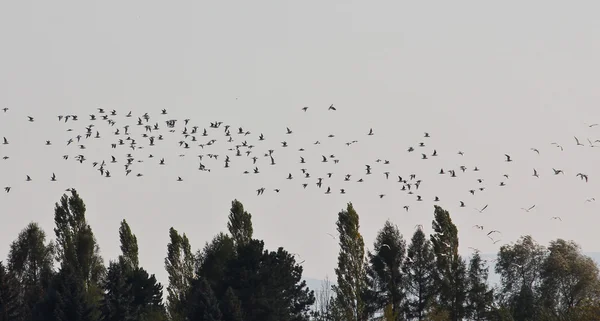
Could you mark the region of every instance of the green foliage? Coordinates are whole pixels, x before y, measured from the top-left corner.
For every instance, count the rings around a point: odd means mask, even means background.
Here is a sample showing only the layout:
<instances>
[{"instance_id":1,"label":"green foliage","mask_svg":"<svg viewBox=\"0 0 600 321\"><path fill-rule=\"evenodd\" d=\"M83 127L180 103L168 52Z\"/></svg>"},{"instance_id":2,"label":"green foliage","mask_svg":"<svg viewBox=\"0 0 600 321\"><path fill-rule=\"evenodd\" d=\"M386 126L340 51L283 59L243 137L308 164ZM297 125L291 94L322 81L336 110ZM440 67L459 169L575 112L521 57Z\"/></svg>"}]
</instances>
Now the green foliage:
<instances>
[{"instance_id":1,"label":"green foliage","mask_svg":"<svg viewBox=\"0 0 600 321\"><path fill-rule=\"evenodd\" d=\"M476 321L489 319L493 304L493 291L489 289L487 281L488 277L488 268L482 259L478 251L476 251L471 257L469 264L467 279L468 285L466 312L469 319Z\"/></svg>"},{"instance_id":2,"label":"green foliage","mask_svg":"<svg viewBox=\"0 0 600 321\"><path fill-rule=\"evenodd\" d=\"M542 265L541 275L542 279L540 287L540 298L542 306L556 318L571 314L575 310L583 303L598 297L598 292L600 288L600 281L598 275L598 268L591 258L583 256L580 252L580 247L572 241L569 242L559 239L550 243L548 256Z\"/></svg>"},{"instance_id":3,"label":"green foliage","mask_svg":"<svg viewBox=\"0 0 600 321\"><path fill-rule=\"evenodd\" d=\"M15 277L18 283L20 291L19 300L19 320L28 320L32 318L31 314L34 308L42 299L54 273L53 268L54 254L55 248L52 242L46 243L46 236L44 231L40 228L38 224L31 222L19 234L16 240L11 243L8 258L8 269Z\"/></svg>"},{"instance_id":4,"label":"green foliage","mask_svg":"<svg viewBox=\"0 0 600 321\"><path fill-rule=\"evenodd\" d=\"M0 261L0 321L5 321L20 320L20 310L19 293L19 285L17 279L10 273L6 269L2 261Z\"/></svg>"},{"instance_id":5,"label":"green foliage","mask_svg":"<svg viewBox=\"0 0 600 321\"><path fill-rule=\"evenodd\" d=\"M420 320L424 320L434 301L435 289L433 274L435 271L435 257L430 242L419 227L412 236L410 245L408 247L406 257L402 272L406 275L405 290L407 294L406 311L408 318Z\"/></svg>"},{"instance_id":6,"label":"green foliage","mask_svg":"<svg viewBox=\"0 0 600 321\"><path fill-rule=\"evenodd\" d=\"M185 316L183 299L190 289L190 285L194 276L194 268L195 264L194 259L189 241L185 234L181 235L172 227L169 229L170 242L167 246L167 256L165 259L165 268L168 274L169 280L167 303L167 310L172 321L183 321Z\"/></svg>"},{"instance_id":7,"label":"green foliage","mask_svg":"<svg viewBox=\"0 0 600 321\"><path fill-rule=\"evenodd\" d=\"M430 237L436 259L436 268L433 275L435 287L438 294L437 301L441 309L448 311L450 314L450 320L462 320L466 313L465 309L466 293L466 266L464 261L458 253L458 246L459 244L457 227L453 223L448 212L438 206L434 206L434 218L432 225L434 232Z\"/></svg>"},{"instance_id":8,"label":"green foliage","mask_svg":"<svg viewBox=\"0 0 600 321\"><path fill-rule=\"evenodd\" d=\"M122 257L127 263L127 265L133 269L138 268L139 264L137 238L132 232L125 219L120 224L119 232L120 244L121 242L120 248L122 252Z\"/></svg>"},{"instance_id":9,"label":"green foliage","mask_svg":"<svg viewBox=\"0 0 600 321\"><path fill-rule=\"evenodd\" d=\"M221 310L223 314L223 321L243 321L243 314L241 306L241 302L231 287L228 287L224 295L221 305Z\"/></svg>"},{"instance_id":10,"label":"green foliage","mask_svg":"<svg viewBox=\"0 0 600 321\"><path fill-rule=\"evenodd\" d=\"M336 224L339 235L339 239L340 251L338 257L338 265L335 271L337 278L337 283L334 287L336 311L339 316L348 321L362 321L367 319L368 313L366 303L364 299L366 292L366 280L364 242L359 230L359 217L350 202L346 210L342 210L338 215L338 219Z\"/></svg>"},{"instance_id":11,"label":"green foliage","mask_svg":"<svg viewBox=\"0 0 600 321\"><path fill-rule=\"evenodd\" d=\"M208 281L201 277L198 279L194 280L191 293L188 300L187 315L188 320L220 321L222 320L222 314L219 307L219 303Z\"/></svg>"},{"instance_id":12,"label":"green foliage","mask_svg":"<svg viewBox=\"0 0 600 321\"><path fill-rule=\"evenodd\" d=\"M237 200L233 200L229 216L229 221L227 227L233 238L235 242L239 245L248 243L252 238L253 233L253 229L251 219L251 214L245 211L242 203Z\"/></svg>"},{"instance_id":13,"label":"green foliage","mask_svg":"<svg viewBox=\"0 0 600 321\"><path fill-rule=\"evenodd\" d=\"M402 270L406 249L406 244L397 226L392 224L388 219L377 235L374 245L375 253L367 252L368 264L366 268L367 282L369 288L367 292L367 297L370 304L366 307L370 315L385 308L391 309L388 316L393 315L394 320L400 317L405 305L405 297L404 288L405 278Z\"/></svg>"},{"instance_id":14,"label":"green foliage","mask_svg":"<svg viewBox=\"0 0 600 321\"><path fill-rule=\"evenodd\" d=\"M137 239L124 219L119 228L121 254L105 268L93 233L85 218L86 206L75 190L69 195L64 195L55 206L55 240L47 243L45 232L35 223L28 224L11 244L6 267L0 261L0 320L32 321L98 321L102 320L177 321L207 320L220 321L348 321L385 320L461 320L519 321L534 320L558 321L569 320L596 321L600 312L600 272L597 265L583 254L576 243L559 239L551 242L548 248L539 245L529 235L499 249L495 271L501 275L501 284L493 290L487 285L488 268L477 251L467 261L458 254L458 231L448 212L436 206L434 211L433 232L428 239L420 228L415 231L408 246L396 225L386 221L365 259L364 241L359 231L359 217L350 202L338 215L337 226L340 248L336 270L337 284L333 287L326 279L316 297L302 279L303 268L290 253L280 247L275 251L266 250L263 240L253 239L251 216L237 200L233 200L227 227L231 235L219 233L194 256L187 236L171 228L165 267L169 275L167 309L163 303L163 286L140 265ZM58 262L58 271L54 271L53 260Z\"/></svg>"}]
</instances>

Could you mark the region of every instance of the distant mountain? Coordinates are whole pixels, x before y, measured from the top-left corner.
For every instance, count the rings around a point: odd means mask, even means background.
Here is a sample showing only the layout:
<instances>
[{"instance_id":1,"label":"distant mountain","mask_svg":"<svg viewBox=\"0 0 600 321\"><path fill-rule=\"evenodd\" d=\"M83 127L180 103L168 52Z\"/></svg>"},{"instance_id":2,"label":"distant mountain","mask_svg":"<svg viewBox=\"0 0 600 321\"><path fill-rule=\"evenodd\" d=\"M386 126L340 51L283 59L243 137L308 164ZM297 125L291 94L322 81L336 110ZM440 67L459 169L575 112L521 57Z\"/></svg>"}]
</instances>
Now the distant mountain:
<instances>
[{"instance_id":1,"label":"distant mountain","mask_svg":"<svg viewBox=\"0 0 600 321\"><path fill-rule=\"evenodd\" d=\"M303 278L307 281L307 286L312 290L316 292L321 290L323 280L311 278ZM490 267L489 276L488 280L491 285L497 285L500 281L499 275L494 272L494 262L490 262L492 263L487 265ZM583 254L588 256L591 258L600 266L600 252L584 252ZM487 253L482 253L481 256L484 260L492 260L496 259L497 254ZM330 282L332 285L335 284L335 278L330 278Z\"/></svg>"}]
</instances>

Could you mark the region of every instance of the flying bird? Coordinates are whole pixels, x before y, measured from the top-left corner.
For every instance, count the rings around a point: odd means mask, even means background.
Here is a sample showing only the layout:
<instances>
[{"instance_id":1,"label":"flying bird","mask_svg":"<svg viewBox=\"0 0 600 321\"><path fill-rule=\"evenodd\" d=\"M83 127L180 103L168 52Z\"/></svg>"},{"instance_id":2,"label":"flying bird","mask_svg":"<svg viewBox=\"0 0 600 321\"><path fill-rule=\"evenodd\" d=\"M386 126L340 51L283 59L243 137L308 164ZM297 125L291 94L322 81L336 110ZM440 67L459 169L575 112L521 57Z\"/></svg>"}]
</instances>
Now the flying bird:
<instances>
[{"instance_id":1,"label":"flying bird","mask_svg":"<svg viewBox=\"0 0 600 321\"><path fill-rule=\"evenodd\" d=\"M530 207L526 209L527 208L520 208L527 212L529 212L536 206L535 204Z\"/></svg>"}]
</instances>

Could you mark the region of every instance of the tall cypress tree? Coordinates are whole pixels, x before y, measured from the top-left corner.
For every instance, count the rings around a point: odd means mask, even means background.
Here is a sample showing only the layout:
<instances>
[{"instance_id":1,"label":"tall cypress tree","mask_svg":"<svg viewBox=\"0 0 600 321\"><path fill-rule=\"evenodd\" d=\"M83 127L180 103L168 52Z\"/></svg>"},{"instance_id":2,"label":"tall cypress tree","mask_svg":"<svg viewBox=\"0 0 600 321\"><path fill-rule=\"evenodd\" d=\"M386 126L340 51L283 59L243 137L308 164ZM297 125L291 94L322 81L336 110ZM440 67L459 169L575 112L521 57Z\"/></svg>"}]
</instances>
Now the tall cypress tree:
<instances>
[{"instance_id":1,"label":"tall cypress tree","mask_svg":"<svg viewBox=\"0 0 600 321\"><path fill-rule=\"evenodd\" d=\"M406 276L406 291L408 296L406 306L407 318L412 319L416 319L420 321L425 320L434 300L435 288L433 277L435 266L435 257L431 247L431 243L426 237L423 231L419 228L415 232L408 247L405 262L403 267L403 271Z\"/></svg>"},{"instance_id":2,"label":"tall cypress tree","mask_svg":"<svg viewBox=\"0 0 600 321\"><path fill-rule=\"evenodd\" d=\"M335 315L347 321L365 321L368 317L364 296L366 292L366 278L365 263L364 242L362 236L359 231L359 217L351 203L348 203L346 210L342 210L338 215L338 219L336 224L339 235L339 240L340 250L338 256L338 265L335 271L337 278L337 283L333 288L335 295Z\"/></svg>"}]
</instances>

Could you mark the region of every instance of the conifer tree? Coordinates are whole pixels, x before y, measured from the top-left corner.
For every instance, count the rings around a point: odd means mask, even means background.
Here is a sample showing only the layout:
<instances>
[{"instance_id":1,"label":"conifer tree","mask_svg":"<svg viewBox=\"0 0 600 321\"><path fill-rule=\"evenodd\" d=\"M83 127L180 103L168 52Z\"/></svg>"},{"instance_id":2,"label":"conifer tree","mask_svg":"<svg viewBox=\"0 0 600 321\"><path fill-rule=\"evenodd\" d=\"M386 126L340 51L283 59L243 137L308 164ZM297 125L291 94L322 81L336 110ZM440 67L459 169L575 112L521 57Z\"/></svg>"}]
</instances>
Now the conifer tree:
<instances>
[{"instance_id":1,"label":"conifer tree","mask_svg":"<svg viewBox=\"0 0 600 321\"><path fill-rule=\"evenodd\" d=\"M231 287L228 287L224 295L224 299L222 301L221 305L221 309L223 316L223 321L243 321L243 314L241 306L241 302Z\"/></svg>"},{"instance_id":2,"label":"conifer tree","mask_svg":"<svg viewBox=\"0 0 600 321\"><path fill-rule=\"evenodd\" d=\"M192 288L191 295L188 301L188 309L187 316L188 320L218 321L222 321L222 314L219 307L219 303L212 290L209 283L203 278L201 277L195 280Z\"/></svg>"},{"instance_id":3,"label":"conifer tree","mask_svg":"<svg viewBox=\"0 0 600 321\"><path fill-rule=\"evenodd\" d=\"M368 252L368 264L366 268L367 282L369 287L368 294L368 300L369 314L373 314L378 311L386 309L391 309L388 313L394 320L398 319L403 315L405 304L404 281L405 283L404 275L402 268L406 250L406 244L397 226L387 220L382 228L377 235L374 245L374 253Z\"/></svg>"},{"instance_id":4,"label":"conifer tree","mask_svg":"<svg viewBox=\"0 0 600 321\"><path fill-rule=\"evenodd\" d=\"M431 247L431 243L426 237L421 228L418 228L413 235L409 244L405 261L403 268L403 272L406 276L406 291L408 296L406 306L407 318L421 321L425 320L434 300L435 288L434 286L433 275L435 268L435 257Z\"/></svg>"},{"instance_id":5,"label":"conifer tree","mask_svg":"<svg viewBox=\"0 0 600 321\"><path fill-rule=\"evenodd\" d=\"M168 293L167 300L167 310L172 321L183 321L186 314L183 301L185 297L190 289L190 284L194 277L194 272L195 260L186 234L180 235L172 226L169 231L170 242L167 246L167 256L165 259L165 267L168 274L169 282L167 289Z\"/></svg>"},{"instance_id":6,"label":"conifer tree","mask_svg":"<svg viewBox=\"0 0 600 321\"><path fill-rule=\"evenodd\" d=\"M434 275L434 279L438 295L437 302L441 309L447 310L452 321L462 320L465 314L466 285L462 282L465 282L466 265L464 261L458 254L458 248L459 244L457 227L453 223L448 212L438 206L434 206L434 219L431 224L434 232L430 237L436 259L436 267Z\"/></svg>"},{"instance_id":7,"label":"conifer tree","mask_svg":"<svg viewBox=\"0 0 600 321\"><path fill-rule=\"evenodd\" d=\"M234 240L237 245L246 244L252 239L253 234L253 230L251 218L251 214L244 210L243 204L237 200L233 200L229 216L229 221L227 225L229 231Z\"/></svg>"},{"instance_id":8,"label":"conifer tree","mask_svg":"<svg viewBox=\"0 0 600 321\"><path fill-rule=\"evenodd\" d=\"M52 242L46 243L46 236L44 231L40 228L38 224L31 222L19 234L16 240L11 243L8 258L8 269L12 275L14 275L19 285L19 309L20 320L29 320L33 317L31 314L35 306L44 298L45 292L48 287L53 274L54 246Z\"/></svg>"},{"instance_id":9,"label":"conifer tree","mask_svg":"<svg viewBox=\"0 0 600 321\"><path fill-rule=\"evenodd\" d=\"M131 321L136 320L133 303L134 299L132 289L131 291L132 286L128 279L127 275L128 267L124 261L112 261L109 265L105 282L105 293L102 306L103 320L108 321Z\"/></svg>"},{"instance_id":10,"label":"conifer tree","mask_svg":"<svg viewBox=\"0 0 600 321\"><path fill-rule=\"evenodd\" d=\"M213 290L218 297L222 297L226 289L224 283L222 281L226 276L226 269L229 262L235 258L236 252L234 240L228 234L220 233L214 237L210 243L207 242L202 250L198 252L197 259L198 266L197 270L197 274L205 278L210 283Z\"/></svg>"},{"instance_id":11,"label":"conifer tree","mask_svg":"<svg viewBox=\"0 0 600 321\"><path fill-rule=\"evenodd\" d=\"M468 318L475 321L484 320L488 320L493 302L493 291L489 289L487 281L488 281L488 268L482 259L478 251L475 251L470 260L468 272L467 314Z\"/></svg>"},{"instance_id":12,"label":"conifer tree","mask_svg":"<svg viewBox=\"0 0 600 321\"><path fill-rule=\"evenodd\" d=\"M338 219L336 224L339 235L339 240L340 250L338 256L338 265L335 271L337 278L337 283L333 288L335 295L335 314L347 321L363 321L368 319L366 305L364 299L366 291L366 280L365 263L364 242L359 230L359 217L351 203L348 203L346 210L342 210L338 215Z\"/></svg>"},{"instance_id":13,"label":"conifer tree","mask_svg":"<svg viewBox=\"0 0 600 321\"><path fill-rule=\"evenodd\" d=\"M19 314L22 309L20 309L19 294L20 290L18 280L10 273L6 269L2 261L0 261L0 321L12 321L21 319Z\"/></svg>"}]
</instances>

